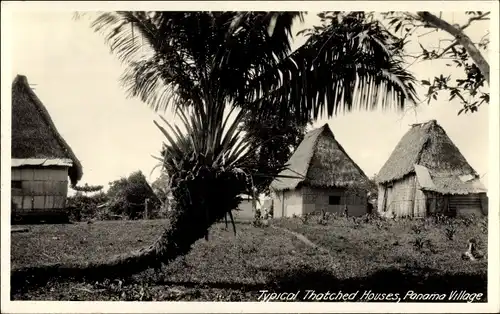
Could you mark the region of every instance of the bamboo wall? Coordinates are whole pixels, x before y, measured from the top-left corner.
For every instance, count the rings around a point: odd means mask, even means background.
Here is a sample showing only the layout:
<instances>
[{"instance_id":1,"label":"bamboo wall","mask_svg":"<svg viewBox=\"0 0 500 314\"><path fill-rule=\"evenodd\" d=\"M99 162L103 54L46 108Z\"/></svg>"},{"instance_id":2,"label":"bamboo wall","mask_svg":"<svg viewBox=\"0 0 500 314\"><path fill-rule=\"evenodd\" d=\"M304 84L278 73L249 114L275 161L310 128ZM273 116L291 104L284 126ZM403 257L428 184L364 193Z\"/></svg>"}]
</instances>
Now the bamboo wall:
<instances>
[{"instance_id":1,"label":"bamboo wall","mask_svg":"<svg viewBox=\"0 0 500 314\"><path fill-rule=\"evenodd\" d=\"M453 195L446 195L438 193L429 192L425 192L421 190L415 176L411 175L397 181L393 182L392 186L379 186L378 205L378 212L384 216L392 217L393 215L397 217L424 217L434 214L442 214L451 216L472 214L479 215L487 214L487 208L483 209L483 204L481 194Z\"/></svg>"},{"instance_id":2,"label":"bamboo wall","mask_svg":"<svg viewBox=\"0 0 500 314\"><path fill-rule=\"evenodd\" d=\"M61 210L65 208L68 189L68 167L19 167L17 168L11 168L12 200L15 205L13 210L20 212L46 211Z\"/></svg>"},{"instance_id":3,"label":"bamboo wall","mask_svg":"<svg viewBox=\"0 0 500 314\"><path fill-rule=\"evenodd\" d=\"M419 188L418 183L415 188L414 210L414 212L416 217L425 217L427 214L427 198L425 193Z\"/></svg>"},{"instance_id":4,"label":"bamboo wall","mask_svg":"<svg viewBox=\"0 0 500 314\"><path fill-rule=\"evenodd\" d=\"M392 182L392 185L379 185L378 204L378 210L381 215L390 217L394 215L397 217L421 217L425 216L425 195L418 190L416 184L416 175L409 175L399 180ZM422 201L424 206L422 209Z\"/></svg>"}]
</instances>

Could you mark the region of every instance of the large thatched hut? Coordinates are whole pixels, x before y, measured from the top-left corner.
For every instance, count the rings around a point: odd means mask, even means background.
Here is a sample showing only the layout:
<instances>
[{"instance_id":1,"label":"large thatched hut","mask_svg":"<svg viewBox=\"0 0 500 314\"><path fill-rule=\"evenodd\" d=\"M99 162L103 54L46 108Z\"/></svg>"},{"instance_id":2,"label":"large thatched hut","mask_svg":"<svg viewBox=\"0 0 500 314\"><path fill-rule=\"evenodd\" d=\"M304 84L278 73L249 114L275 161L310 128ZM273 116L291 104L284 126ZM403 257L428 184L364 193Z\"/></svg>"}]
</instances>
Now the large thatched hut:
<instances>
[{"instance_id":1,"label":"large thatched hut","mask_svg":"<svg viewBox=\"0 0 500 314\"><path fill-rule=\"evenodd\" d=\"M82 166L69 146L58 132L47 110L31 88L25 76L19 75L13 80L12 91L12 119L11 170L12 212L13 218L21 218L25 216L36 216L41 217L54 216L65 217L67 213L65 209L68 187L68 177L72 184L76 184L82 177Z\"/></svg>"},{"instance_id":2,"label":"large thatched hut","mask_svg":"<svg viewBox=\"0 0 500 314\"><path fill-rule=\"evenodd\" d=\"M477 173L469 164L436 120L432 120L425 123L413 125L400 141L376 177L378 185L378 211L383 215L401 217L424 217L430 214L439 213L452 216L469 213L480 214L486 214L486 189L480 181Z\"/></svg>"},{"instance_id":3,"label":"large thatched hut","mask_svg":"<svg viewBox=\"0 0 500 314\"><path fill-rule=\"evenodd\" d=\"M308 132L288 162L288 167L272 182L270 187L273 195L273 205L274 217L283 217L295 215L301 215L313 212L325 211L342 214L347 210L348 215L357 216L367 214L367 188L369 179L356 163L352 160L335 138L329 126L325 124L324 126Z\"/></svg>"}]
</instances>

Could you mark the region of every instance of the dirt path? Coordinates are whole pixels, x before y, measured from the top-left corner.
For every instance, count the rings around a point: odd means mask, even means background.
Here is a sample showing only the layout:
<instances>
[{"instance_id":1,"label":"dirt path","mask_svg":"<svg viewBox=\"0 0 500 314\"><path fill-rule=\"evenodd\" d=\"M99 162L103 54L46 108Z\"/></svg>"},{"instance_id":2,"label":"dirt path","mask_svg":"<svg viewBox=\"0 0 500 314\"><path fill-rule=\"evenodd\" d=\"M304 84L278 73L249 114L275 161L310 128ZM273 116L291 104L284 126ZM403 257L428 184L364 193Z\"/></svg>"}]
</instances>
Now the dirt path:
<instances>
[{"instance_id":1,"label":"dirt path","mask_svg":"<svg viewBox=\"0 0 500 314\"><path fill-rule=\"evenodd\" d=\"M270 227L281 230L294 236L299 240L308 246L316 249L320 251L328 253L330 256L330 251L325 248L318 245L314 243L313 242L303 235L299 233L282 227L272 226Z\"/></svg>"}]
</instances>

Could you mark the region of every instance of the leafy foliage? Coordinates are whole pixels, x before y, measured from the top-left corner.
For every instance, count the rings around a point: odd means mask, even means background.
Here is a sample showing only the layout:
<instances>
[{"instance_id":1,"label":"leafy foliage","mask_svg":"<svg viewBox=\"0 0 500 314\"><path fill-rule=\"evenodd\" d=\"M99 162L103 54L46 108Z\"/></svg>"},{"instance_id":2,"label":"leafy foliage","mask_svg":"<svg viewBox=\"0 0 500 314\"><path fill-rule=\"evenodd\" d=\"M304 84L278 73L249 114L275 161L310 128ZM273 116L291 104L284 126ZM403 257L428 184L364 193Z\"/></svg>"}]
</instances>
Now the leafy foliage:
<instances>
[{"instance_id":1,"label":"leafy foliage","mask_svg":"<svg viewBox=\"0 0 500 314\"><path fill-rule=\"evenodd\" d=\"M257 143L261 143L257 149L251 153L257 162L259 172L268 174L268 176L255 179L254 183L259 194L262 193L269 194L269 186L273 179L286 164L292 154L304 138L306 132L306 128L312 121L297 121L293 119L285 119L281 117L277 111L272 112L272 106L265 113L251 112L243 118L241 129L248 134L249 138Z\"/></svg>"},{"instance_id":2,"label":"leafy foliage","mask_svg":"<svg viewBox=\"0 0 500 314\"><path fill-rule=\"evenodd\" d=\"M446 66L463 69L463 76L454 78L444 73L436 76L430 79L421 79L421 85L429 87L425 96L427 103L433 100L437 100L440 93L445 92L449 94L449 101L458 98L463 106L458 112L458 114L477 111L481 105L489 103L489 92L484 91L485 83L487 80L470 54L464 46L459 44L458 38L448 40L450 44L441 48L441 39L437 47L425 47L420 43L421 52L417 54L407 54L406 58L412 58L416 61L445 60L449 60ZM389 29L395 33L400 35L400 44L403 48L417 32L422 29L431 29L431 31L420 36L440 30L435 26L424 20L418 15L407 12L390 12L382 13L383 18L387 21ZM473 22L487 20L490 12L476 11L466 11L465 13L469 18L467 23L461 26L457 25L449 26L455 28L461 32L465 31ZM485 35L476 43L469 43L474 46L477 45L478 53L485 53L489 45L489 32L485 30ZM443 19L442 22L448 24ZM444 38L442 41L448 41Z\"/></svg>"},{"instance_id":3,"label":"leafy foliage","mask_svg":"<svg viewBox=\"0 0 500 314\"><path fill-rule=\"evenodd\" d=\"M73 221L78 221L94 219L100 220L108 218L106 216L105 209L98 209L99 205L105 204L108 200L107 194L103 192L101 192L91 195L86 195L81 193L77 193L76 195L68 197L67 200L67 207L71 208L70 213L70 219Z\"/></svg>"},{"instance_id":4,"label":"leafy foliage","mask_svg":"<svg viewBox=\"0 0 500 314\"><path fill-rule=\"evenodd\" d=\"M455 233L456 235L457 230L456 225L452 224L450 224L446 227L445 232L447 237L451 242L454 238Z\"/></svg>"},{"instance_id":5,"label":"leafy foliage","mask_svg":"<svg viewBox=\"0 0 500 314\"><path fill-rule=\"evenodd\" d=\"M280 104L283 109L280 114L284 116L290 115L289 107L292 106L294 116L315 118L324 114L329 117L343 111L378 108L394 108L403 109L405 105L414 103L417 99L413 85L414 79L413 75L404 69L399 49L392 35L384 30L379 22L367 20L363 12L325 12L320 15L322 24L299 32L308 38L305 44L290 54L289 58L285 59L276 70L263 77L259 85L264 91L269 89L265 85L269 80L268 76L279 77L283 84L273 86L269 97L265 98L268 102Z\"/></svg>"},{"instance_id":6,"label":"leafy foliage","mask_svg":"<svg viewBox=\"0 0 500 314\"><path fill-rule=\"evenodd\" d=\"M103 188L103 186L102 185L98 185L92 186L87 184L86 182L84 186L80 186L76 185L71 186L72 189L78 192L87 193L98 192L102 190Z\"/></svg>"},{"instance_id":7,"label":"leafy foliage","mask_svg":"<svg viewBox=\"0 0 500 314\"><path fill-rule=\"evenodd\" d=\"M368 22L358 13L348 13L334 12L334 18L342 16L342 20L327 17L323 25L307 32L308 39L305 45L292 52L290 47L291 29L293 22L304 14L296 12L108 12L99 14L92 24L95 30L103 33L112 50L128 67L122 81L131 96L137 97L149 104L156 110L165 108L171 104L178 106L197 105L209 100L262 110L269 105L280 107L280 115L285 116L292 112L296 116L316 118L325 112L330 117L340 109L373 108L381 101L383 107L395 106L399 108L416 99L413 76L404 70L403 63L399 55L402 51L394 44L392 36L376 21ZM145 46L148 54L139 53Z\"/></svg>"},{"instance_id":8,"label":"leafy foliage","mask_svg":"<svg viewBox=\"0 0 500 314\"><path fill-rule=\"evenodd\" d=\"M226 115L222 104L215 104L204 107L195 107L189 110L189 118L183 111L179 111L180 119L187 132L182 134L178 127L173 126L167 121L163 119L170 132L155 121L155 123L165 136L167 140L163 154L163 166L165 170L171 177L171 189L174 199L179 210L191 212L194 217L206 217L200 220L205 221L204 228L208 229L213 222L224 218L227 213L235 226L231 212L241 201L239 194L245 194L255 196L253 181L254 176L258 176L256 162L252 155L258 144L253 140L238 127L243 118L243 111L239 112L231 122L230 118L232 112ZM216 197L220 193L224 198Z\"/></svg>"},{"instance_id":9,"label":"leafy foliage","mask_svg":"<svg viewBox=\"0 0 500 314\"><path fill-rule=\"evenodd\" d=\"M168 174L164 171L162 171L160 175L151 185L152 188L162 206L160 214L164 214L165 211L168 210L169 206L169 199L171 196L170 186L170 182Z\"/></svg>"},{"instance_id":10,"label":"leafy foliage","mask_svg":"<svg viewBox=\"0 0 500 314\"><path fill-rule=\"evenodd\" d=\"M123 178L111 182L107 193L109 200L107 206L112 214L127 217L130 219L135 219L143 217L145 209L145 205L146 199L149 199L149 205L150 216L153 217L159 206L159 201L141 171L138 171L131 174L127 178Z\"/></svg>"},{"instance_id":11,"label":"leafy foliage","mask_svg":"<svg viewBox=\"0 0 500 314\"><path fill-rule=\"evenodd\" d=\"M454 47L453 46L448 54L456 67L463 68L465 73L465 78L455 78L455 84L450 84L451 80L451 76L436 76L432 82L428 80L422 80L421 82L423 86L428 86L428 90L426 96L428 104L432 99L436 100L439 92L442 91L449 91L449 101L459 97L463 108L459 110L458 114L470 112L476 112L483 103L489 104L489 93L481 92L481 88L484 86L485 80L478 67L473 63L470 60L467 53L463 47L459 50ZM427 57L428 60L433 58ZM450 63L448 66L452 66Z\"/></svg>"}]
</instances>

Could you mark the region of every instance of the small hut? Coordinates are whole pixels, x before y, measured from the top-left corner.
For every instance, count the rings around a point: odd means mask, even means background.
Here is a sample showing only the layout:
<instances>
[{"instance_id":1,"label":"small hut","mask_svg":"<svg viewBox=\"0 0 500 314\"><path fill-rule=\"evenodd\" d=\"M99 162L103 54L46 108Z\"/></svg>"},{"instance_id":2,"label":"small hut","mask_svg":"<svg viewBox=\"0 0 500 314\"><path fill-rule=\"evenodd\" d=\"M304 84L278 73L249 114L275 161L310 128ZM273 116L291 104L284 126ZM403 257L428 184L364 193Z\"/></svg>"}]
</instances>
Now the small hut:
<instances>
[{"instance_id":1,"label":"small hut","mask_svg":"<svg viewBox=\"0 0 500 314\"><path fill-rule=\"evenodd\" d=\"M11 164L11 193L12 215L14 219L30 216L45 217L68 217L65 208L68 189L68 177L72 184L76 184L82 177L82 166L69 146L58 132L48 112L45 107L30 87L26 76L19 75L13 80L12 91L12 123Z\"/></svg>"},{"instance_id":2,"label":"small hut","mask_svg":"<svg viewBox=\"0 0 500 314\"><path fill-rule=\"evenodd\" d=\"M253 200L252 196L244 194L238 196L242 199L235 211L231 212L235 218L243 220L247 220L254 219L256 214L256 209L263 211L264 207L267 201L269 206L269 201L264 194L260 194L257 200ZM265 214L261 211L261 215ZM255 209L254 207L255 204Z\"/></svg>"},{"instance_id":3,"label":"small hut","mask_svg":"<svg viewBox=\"0 0 500 314\"><path fill-rule=\"evenodd\" d=\"M273 207L274 217L287 217L322 211L343 214L347 210L347 214L353 216L359 216L367 213L367 188L369 179L356 163L352 160L343 148L336 140L329 126L326 124L319 128L308 132L288 162L288 167L272 182L270 187L273 197Z\"/></svg>"},{"instance_id":4,"label":"small hut","mask_svg":"<svg viewBox=\"0 0 500 314\"><path fill-rule=\"evenodd\" d=\"M479 214L486 214L486 209L483 203L486 197L486 189L480 181L477 173L469 164L436 120L432 120L425 123L414 124L408 132L402 138L380 171L376 178L378 185L378 212L385 216L408 217L425 217L431 214L441 214L453 216L470 213Z\"/></svg>"},{"instance_id":5,"label":"small hut","mask_svg":"<svg viewBox=\"0 0 500 314\"><path fill-rule=\"evenodd\" d=\"M241 196L240 194L241 201L236 209L232 213L234 218L237 219L246 220L250 220L254 218L255 216L255 212L252 197L248 195L242 194ZM256 201L256 205L258 206L258 204Z\"/></svg>"}]
</instances>

